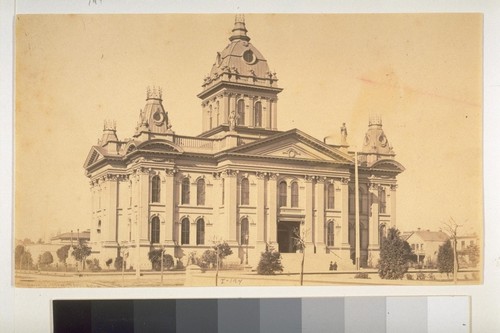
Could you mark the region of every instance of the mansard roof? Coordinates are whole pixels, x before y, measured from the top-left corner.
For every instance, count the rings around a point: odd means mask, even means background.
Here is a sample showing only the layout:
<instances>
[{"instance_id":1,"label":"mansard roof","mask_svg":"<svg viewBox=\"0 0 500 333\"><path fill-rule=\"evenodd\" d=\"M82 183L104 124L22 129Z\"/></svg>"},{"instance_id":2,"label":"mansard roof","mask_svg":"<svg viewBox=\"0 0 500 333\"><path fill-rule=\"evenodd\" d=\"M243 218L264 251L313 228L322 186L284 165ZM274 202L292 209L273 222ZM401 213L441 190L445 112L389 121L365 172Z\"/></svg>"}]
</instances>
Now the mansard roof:
<instances>
[{"instance_id":1,"label":"mansard roof","mask_svg":"<svg viewBox=\"0 0 500 333\"><path fill-rule=\"evenodd\" d=\"M388 159L382 159L377 161L372 165L369 167L372 169L378 169L386 171L393 171L399 173L403 172L405 170L404 166L400 163L392 159L386 158Z\"/></svg>"}]
</instances>

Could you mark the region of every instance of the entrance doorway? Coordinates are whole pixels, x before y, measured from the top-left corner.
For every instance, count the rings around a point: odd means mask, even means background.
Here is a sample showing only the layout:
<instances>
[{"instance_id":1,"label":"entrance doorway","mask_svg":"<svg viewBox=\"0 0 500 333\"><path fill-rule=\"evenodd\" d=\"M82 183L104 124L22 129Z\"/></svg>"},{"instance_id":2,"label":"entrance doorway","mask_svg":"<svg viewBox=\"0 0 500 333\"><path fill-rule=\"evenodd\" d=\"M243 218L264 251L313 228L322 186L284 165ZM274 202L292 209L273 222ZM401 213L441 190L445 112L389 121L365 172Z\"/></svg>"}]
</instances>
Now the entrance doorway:
<instances>
[{"instance_id":1,"label":"entrance doorway","mask_svg":"<svg viewBox=\"0 0 500 333\"><path fill-rule=\"evenodd\" d=\"M297 250L297 243L294 238L296 233L300 235L300 222L280 221L278 224L278 234L277 236L279 252L282 253L295 253Z\"/></svg>"}]
</instances>

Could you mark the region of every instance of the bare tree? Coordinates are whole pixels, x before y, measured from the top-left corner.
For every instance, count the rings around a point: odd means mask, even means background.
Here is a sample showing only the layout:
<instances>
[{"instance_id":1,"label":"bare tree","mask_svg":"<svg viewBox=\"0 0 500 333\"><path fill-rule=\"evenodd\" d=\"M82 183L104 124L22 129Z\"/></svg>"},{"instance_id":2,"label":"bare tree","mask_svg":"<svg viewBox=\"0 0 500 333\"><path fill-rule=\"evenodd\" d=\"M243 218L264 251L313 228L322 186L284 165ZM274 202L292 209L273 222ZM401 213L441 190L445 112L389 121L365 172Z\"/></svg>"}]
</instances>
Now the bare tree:
<instances>
[{"instance_id":1,"label":"bare tree","mask_svg":"<svg viewBox=\"0 0 500 333\"><path fill-rule=\"evenodd\" d=\"M457 234L458 228L463 226L456 223L454 219L450 217L449 221L443 223L444 227L444 230L448 235L452 244L453 254L453 280L455 284L457 283L458 269L459 269L458 265L457 242Z\"/></svg>"},{"instance_id":2,"label":"bare tree","mask_svg":"<svg viewBox=\"0 0 500 333\"><path fill-rule=\"evenodd\" d=\"M300 280L300 284L302 287L303 283L304 265L305 261L306 241L306 237L308 233L308 230L304 229L303 228L301 233L299 229L300 228L294 228L293 232L293 236L292 238L294 241L297 248L301 251L302 255L301 263Z\"/></svg>"}]
</instances>

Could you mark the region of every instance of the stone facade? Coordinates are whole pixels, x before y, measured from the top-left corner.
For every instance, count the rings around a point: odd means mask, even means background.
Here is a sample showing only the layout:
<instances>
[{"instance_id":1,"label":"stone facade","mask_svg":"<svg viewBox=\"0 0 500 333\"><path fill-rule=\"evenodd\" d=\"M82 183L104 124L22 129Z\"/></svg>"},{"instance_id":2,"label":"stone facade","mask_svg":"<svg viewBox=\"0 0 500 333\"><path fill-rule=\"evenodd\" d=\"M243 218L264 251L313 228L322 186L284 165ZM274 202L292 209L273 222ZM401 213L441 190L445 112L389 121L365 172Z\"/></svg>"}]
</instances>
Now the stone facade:
<instances>
[{"instance_id":1,"label":"stone facade","mask_svg":"<svg viewBox=\"0 0 500 333\"><path fill-rule=\"evenodd\" d=\"M398 163L383 131L380 117L370 119L363 150L355 155L347 144L347 130L343 127L341 145L327 144L297 129L279 132L277 122L277 97L282 89L278 87L276 73L271 72L265 58L250 42L243 18L237 18L228 47L218 53L210 75L204 79L201 91L203 132L195 137L175 134L163 105L161 89L148 89L145 108L141 111L136 131L131 139L118 140L115 123L106 122L99 144L91 148L84 166L90 181L92 208L91 245L94 253L103 262L118 255L120 249L128 252L128 264L143 269L151 267L147 254L150 249L163 247L174 257L186 262L189 254L195 252L200 255L217 241L226 241L234 251L228 262L256 265L262 251L270 247L291 255L299 250L294 240L296 232L304 238L308 256L337 261L347 269L355 256L356 222L355 160L358 160L360 263L365 266L378 258L380 236L388 226L396 225L396 176L405 169Z\"/></svg>"}]
</instances>

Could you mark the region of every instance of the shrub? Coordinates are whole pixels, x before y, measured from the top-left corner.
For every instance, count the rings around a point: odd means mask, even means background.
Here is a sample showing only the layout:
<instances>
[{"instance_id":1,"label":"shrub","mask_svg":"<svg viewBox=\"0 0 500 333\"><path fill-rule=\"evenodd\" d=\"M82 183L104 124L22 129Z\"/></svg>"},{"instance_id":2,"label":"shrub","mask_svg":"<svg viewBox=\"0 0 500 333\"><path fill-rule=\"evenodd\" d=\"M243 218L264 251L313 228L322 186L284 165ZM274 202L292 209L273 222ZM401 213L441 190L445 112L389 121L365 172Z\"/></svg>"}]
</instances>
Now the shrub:
<instances>
[{"instance_id":1,"label":"shrub","mask_svg":"<svg viewBox=\"0 0 500 333\"><path fill-rule=\"evenodd\" d=\"M438 269L440 273L447 273L447 275L452 272L453 272L454 264L454 258L453 249L450 240L447 240L444 244L439 247L437 262Z\"/></svg>"},{"instance_id":2,"label":"shrub","mask_svg":"<svg viewBox=\"0 0 500 333\"><path fill-rule=\"evenodd\" d=\"M425 273L421 272L417 274L417 280L425 280Z\"/></svg>"},{"instance_id":3,"label":"shrub","mask_svg":"<svg viewBox=\"0 0 500 333\"><path fill-rule=\"evenodd\" d=\"M261 253L261 257L257 269L257 273L261 275L272 275L278 272L283 272L283 267L281 263L281 256L279 252L271 248L271 249L265 251Z\"/></svg>"},{"instance_id":4,"label":"shrub","mask_svg":"<svg viewBox=\"0 0 500 333\"><path fill-rule=\"evenodd\" d=\"M202 255L199 261L200 267L205 268L203 269L208 269L215 266L217 263L217 254L215 250L206 250Z\"/></svg>"},{"instance_id":5,"label":"shrub","mask_svg":"<svg viewBox=\"0 0 500 333\"><path fill-rule=\"evenodd\" d=\"M92 259L87 259L86 262L88 269L89 269L93 272L101 271L103 269L100 267L99 260L96 258Z\"/></svg>"},{"instance_id":6,"label":"shrub","mask_svg":"<svg viewBox=\"0 0 500 333\"><path fill-rule=\"evenodd\" d=\"M436 280L436 279L433 273L428 273L427 278L427 279L432 281L435 280Z\"/></svg>"},{"instance_id":7,"label":"shrub","mask_svg":"<svg viewBox=\"0 0 500 333\"><path fill-rule=\"evenodd\" d=\"M114 262L114 266L115 270L120 271L122 270L123 257L119 256L115 258ZM126 262L125 263L126 265Z\"/></svg>"},{"instance_id":8,"label":"shrub","mask_svg":"<svg viewBox=\"0 0 500 333\"><path fill-rule=\"evenodd\" d=\"M39 256L39 262L40 266L45 267L53 263L53 258L52 254L48 251L45 252Z\"/></svg>"},{"instance_id":9,"label":"shrub","mask_svg":"<svg viewBox=\"0 0 500 333\"><path fill-rule=\"evenodd\" d=\"M153 270L160 271L161 269L161 261L162 249L152 249L148 254L149 260L151 261ZM168 270L174 267L174 262L173 257L169 254L163 254L163 266L164 270Z\"/></svg>"},{"instance_id":10,"label":"shrub","mask_svg":"<svg viewBox=\"0 0 500 333\"><path fill-rule=\"evenodd\" d=\"M412 255L411 248L407 242L401 239L399 230L395 228L389 228L387 236L383 240L381 247L378 274L383 279L402 279L408 270L408 264Z\"/></svg>"},{"instance_id":11,"label":"shrub","mask_svg":"<svg viewBox=\"0 0 500 333\"><path fill-rule=\"evenodd\" d=\"M407 274L406 275L407 280L413 280L413 275L409 273Z\"/></svg>"},{"instance_id":12,"label":"shrub","mask_svg":"<svg viewBox=\"0 0 500 333\"><path fill-rule=\"evenodd\" d=\"M105 263L108 269L109 269L113 261L112 257L111 259L110 257Z\"/></svg>"},{"instance_id":13,"label":"shrub","mask_svg":"<svg viewBox=\"0 0 500 333\"><path fill-rule=\"evenodd\" d=\"M357 273L354 277L354 278L359 279L369 279L369 277L368 273L364 272L359 272L361 273Z\"/></svg>"}]
</instances>

